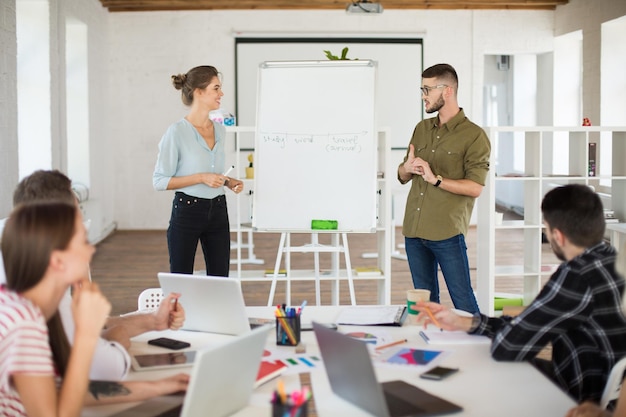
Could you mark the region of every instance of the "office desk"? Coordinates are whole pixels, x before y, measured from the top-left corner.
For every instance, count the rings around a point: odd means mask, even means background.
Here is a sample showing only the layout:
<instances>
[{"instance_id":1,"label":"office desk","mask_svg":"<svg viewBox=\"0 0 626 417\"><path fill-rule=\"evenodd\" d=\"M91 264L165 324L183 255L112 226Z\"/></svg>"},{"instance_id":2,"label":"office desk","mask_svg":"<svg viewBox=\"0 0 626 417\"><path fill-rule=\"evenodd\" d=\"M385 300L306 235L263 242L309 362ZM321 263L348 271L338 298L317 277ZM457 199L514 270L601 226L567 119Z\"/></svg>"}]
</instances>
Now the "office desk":
<instances>
[{"instance_id":1,"label":"office desk","mask_svg":"<svg viewBox=\"0 0 626 417\"><path fill-rule=\"evenodd\" d=\"M418 328L409 326L399 327L380 327L340 326L339 330L345 332L357 331L386 332L394 339L407 338L409 347L435 350L450 351L438 365L461 368L459 372L447 379L440 381L430 381L419 378L416 369L410 366L375 366L377 377L380 382L397 379L401 379L462 406L464 410L454 416L475 417L505 416L510 417L545 416L561 417L576 403L528 363L495 362L490 356L489 345L427 345L418 334ZM311 378L318 417L346 416L360 417L368 414L332 393L323 366L311 370ZM275 380L268 382L255 390L248 407L236 413L234 417L270 417L269 399L276 385ZM192 344L191 349L222 343L231 336L186 332L175 332L165 331L158 335L184 339ZM303 311L302 321L333 322L340 306L310 306ZM89 407L81 415L91 417L107 416L137 403ZM147 345L145 341L156 336L154 332L133 339L132 352L157 352L159 348ZM131 372L128 379L152 379L181 372L177 370L138 372ZM306 347L306 354L319 354L314 332L306 331L302 333L302 342ZM249 316L273 318L273 307L247 307ZM299 377L295 374L282 375L288 391L299 388ZM275 339L273 331L267 343L268 349L294 353L294 347L279 347L275 345Z\"/></svg>"}]
</instances>

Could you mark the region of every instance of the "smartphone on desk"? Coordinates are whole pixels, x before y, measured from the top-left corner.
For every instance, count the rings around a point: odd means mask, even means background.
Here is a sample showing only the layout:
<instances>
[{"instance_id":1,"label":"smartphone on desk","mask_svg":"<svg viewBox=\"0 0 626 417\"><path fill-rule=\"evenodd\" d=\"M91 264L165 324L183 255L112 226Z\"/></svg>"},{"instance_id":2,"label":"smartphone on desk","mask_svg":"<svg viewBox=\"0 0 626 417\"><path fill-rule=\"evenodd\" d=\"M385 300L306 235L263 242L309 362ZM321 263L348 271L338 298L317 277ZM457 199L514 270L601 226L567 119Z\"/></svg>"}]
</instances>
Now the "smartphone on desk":
<instances>
[{"instance_id":1,"label":"smartphone on desk","mask_svg":"<svg viewBox=\"0 0 626 417\"><path fill-rule=\"evenodd\" d=\"M163 337L161 338L153 339L148 341L148 345L149 344L165 348L174 350L178 350L186 348L191 346L190 343L169 338Z\"/></svg>"},{"instance_id":2,"label":"smartphone on desk","mask_svg":"<svg viewBox=\"0 0 626 417\"><path fill-rule=\"evenodd\" d=\"M437 366L428 371L427 371L419 375L421 378L435 380L441 380L445 378L458 371L458 368L452 368Z\"/></svg>"}]
</instances>

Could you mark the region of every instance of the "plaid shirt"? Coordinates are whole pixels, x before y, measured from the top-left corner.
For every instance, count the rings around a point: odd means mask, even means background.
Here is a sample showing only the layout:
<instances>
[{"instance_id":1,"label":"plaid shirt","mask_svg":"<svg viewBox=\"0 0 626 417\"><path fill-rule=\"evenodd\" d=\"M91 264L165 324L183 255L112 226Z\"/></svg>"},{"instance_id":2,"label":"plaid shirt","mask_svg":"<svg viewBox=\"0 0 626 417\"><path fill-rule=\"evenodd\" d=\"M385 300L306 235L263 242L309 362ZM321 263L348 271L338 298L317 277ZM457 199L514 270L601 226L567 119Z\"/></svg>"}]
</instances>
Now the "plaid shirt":
<instances>
[{"instance_id":1,"label":"plaid shirt","mask_svg":"<svg viewBox=\"0 0 626 417\"><path fill-rule=\"evenodd\" d=\"M556 382L576 400L599 400L611 369L616 362L626 355L626 320L621 309L621 299L624 288L624 279L615 272L615 248L602 242L569 261L562 263L530 305L517 317L490 318L481 314L479 326L471 332L493 338L491 349L492 357L497 360L521 361L533 359L550 341L553 347L552 364Z\"/></svg>"}]
</instances>

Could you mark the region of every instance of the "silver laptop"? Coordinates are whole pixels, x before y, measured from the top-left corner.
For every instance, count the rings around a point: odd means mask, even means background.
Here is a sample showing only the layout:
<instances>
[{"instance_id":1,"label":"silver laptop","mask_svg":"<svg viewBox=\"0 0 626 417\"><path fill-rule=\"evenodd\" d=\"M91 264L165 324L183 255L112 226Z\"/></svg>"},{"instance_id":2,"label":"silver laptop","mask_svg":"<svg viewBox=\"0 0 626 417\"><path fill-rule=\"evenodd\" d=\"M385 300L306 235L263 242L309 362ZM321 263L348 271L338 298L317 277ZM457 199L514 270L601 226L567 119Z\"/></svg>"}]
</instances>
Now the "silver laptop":
<instances>
[{"instance_id":1,"label":"silver laptop","mask_svg":"<svg viewBox=\"0 0 626 417\"><path fill-rule=\"evenodd\" d=\"M209 415L213 417L223 417L228 416L247 406L254 388L265 345L272 326L261 326L243 335L237 336L224 344L204 350L198 351L192 370L186 395L173 395L154 398L116 414L112 417L193 417Z\"/></svg>"},{"instance_id":2,"label":"silver laptop","mask_svg":"<svg viewBox=\"0 0 626 417\"><path fill-rule=\"evenodd\" d=\"M159 272L158 277L164 295L173 292L181 293L180 303L184 306L186 318L182 329L187 330L234 335L240 335L250 331L250 324L245 309L245 304L241 288L240 281L231 278Z\"/></svg>"},{"instance_id":3,"label":"silver laptop","mask_svg":"<svg viewBox=\"0 0 626 417\"><path fill-rule=\"evenodd\" d=\"M461 411L461 407L428 393L417 387L400 380L378 383L366 344L351 337L314 322L313 326L332 391L346 400L378 417L395 417L432 416L446 414Z\"/></svg>"}]
</instances>

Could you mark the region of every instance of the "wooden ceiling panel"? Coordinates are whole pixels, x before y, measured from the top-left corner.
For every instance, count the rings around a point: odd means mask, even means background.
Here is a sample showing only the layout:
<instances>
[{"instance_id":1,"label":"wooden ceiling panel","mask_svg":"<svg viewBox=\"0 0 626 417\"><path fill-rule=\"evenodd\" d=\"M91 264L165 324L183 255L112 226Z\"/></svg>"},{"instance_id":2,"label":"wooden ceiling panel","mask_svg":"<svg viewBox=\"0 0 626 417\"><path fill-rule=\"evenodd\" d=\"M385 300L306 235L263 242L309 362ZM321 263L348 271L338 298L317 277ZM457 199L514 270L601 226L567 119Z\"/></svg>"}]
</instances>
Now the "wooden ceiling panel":
<instances>
[{"instance_id":1,"label":"wooden ceiling panel","mask_svg":"<svg viewBox=\"0 0 626 417\"><path fill-rule=\"evenodd\" d=\"M351 0L301 0L297 1L289 0L100 0L103 6L111 12L126 12L184 10L245 10L266 9L303 10L344 9ZM385 9L500 9L523 10L553 10L559 5L567 4L569 0L379 0Z\"/></svg>"}]
</instances>

